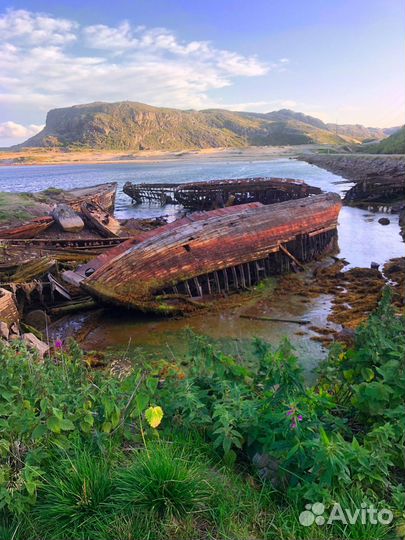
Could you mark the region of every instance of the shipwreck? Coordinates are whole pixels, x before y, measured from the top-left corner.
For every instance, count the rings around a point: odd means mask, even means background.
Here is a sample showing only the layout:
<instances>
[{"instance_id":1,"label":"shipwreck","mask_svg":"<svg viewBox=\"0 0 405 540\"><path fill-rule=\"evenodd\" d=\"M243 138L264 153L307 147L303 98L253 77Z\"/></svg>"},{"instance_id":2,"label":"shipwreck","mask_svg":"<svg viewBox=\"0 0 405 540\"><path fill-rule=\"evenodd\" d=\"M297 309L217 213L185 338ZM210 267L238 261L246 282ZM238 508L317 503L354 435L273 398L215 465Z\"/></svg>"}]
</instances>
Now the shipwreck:
<instances>
[{"instance_id":1,"label":"shipwreck","mask_svg":"<svg viewBox=\"0 0 405 540\"><path fill-rule=\"evenodd\" d=\"M209 210L254 202L260 202L264 204L271 204L321 193L321 189L309 185L301 180L282 178L261 178L252 178L216 180L178 184L166 184L162 183L152 184L141 183L135 184L128 182L124 185L123 190L132 200L134 204L149 203L157 203L163 206L167 204L180 204L191 210Z\"/></svg>"},{"instance_id":2,"label":"shipwreck","mask_svg":"<svg viewBox=\"0 0 405 540\"><path fill-rule=\"evenodd\" d=\"M206 212L194 213L182 219L135 237L108 251L72 272L65 272L64 279L72 284L78 285L92 296L106 302L139 310L163 313L181 313L195 309L204 301L216 296L252 287L268 276L289 271L336 248L338 215L341 207L341 200L338 194L326 193L269 205L257 202Z\"/></svg>"}]
</instances>

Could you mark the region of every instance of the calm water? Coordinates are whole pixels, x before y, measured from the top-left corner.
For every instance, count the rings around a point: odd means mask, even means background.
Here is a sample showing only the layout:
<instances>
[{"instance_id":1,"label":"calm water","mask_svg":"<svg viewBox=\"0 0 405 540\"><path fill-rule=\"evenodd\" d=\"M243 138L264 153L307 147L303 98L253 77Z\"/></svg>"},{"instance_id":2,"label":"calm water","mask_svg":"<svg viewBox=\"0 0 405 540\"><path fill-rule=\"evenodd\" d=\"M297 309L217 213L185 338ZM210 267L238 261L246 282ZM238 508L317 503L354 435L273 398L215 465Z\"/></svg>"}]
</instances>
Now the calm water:
<instances>
[{"instance_id":1,"label":"calm water","mask_svg":"<svg viewBox=\"0 0 405 540\"><path fill-rule=\"evenodd\" d=\"M182 182L226 178L236 178L254 176L278 176L302 179L325 190L343 193L352 184L342 182L342 178L317 167L290 158L256 162L217 162L204 161L151 164L113 164L6 167L0 167L0 191L39 191L51 186L66 189L113 181L118 182L116 213L117 217L142 217L176 213L176 207L132 206L129 198L121 192L125 181L142 182ZM187 326L218 339L232 338L233 352L238 353L246 346L251 337L258 336L274 343L287 334L297 348L307 370L316 365L325 354L319 344L309 339L311 333L307 328L303 337L299 332L304 329L293 324L273 323L243 319L239 315L246 307L238 307L181 319L164 319L115 310L106 310L86 338L87 347L98 348L113 346L138 346L161 353L165 350L172 352L182 347L182 340L178 332ZM392 223L383 227L377 220L384 215L344 206L339 217L339 238L340 254L353 266L369 266L372 260L382 264L390 258L404 255L404 245L400 236L397 216L388 216ZM278 305L276 299L260 302L260 313L276 317L310 319L317 327L325 324L331 300L325 297L303 302L292 295L288 301ZM78 314L68 325L55 331L65 334L90 323L87 314Z\"/></svg>"},{"instance_id":2,"label":"calm water","mask_svg":"<svg viewBox=\"0 0 405 540\"><path fill-rule=\"evenodd\" d=\"M226 178L237 178L253 176L278 176L302 179L327 191L334 191L342 193L350 187L350 183L341 184L342 178L310 164L290 159L276 159L261 162L232 161L214 162L206 161L161 163L153 164L112 164L0 167L0 191L40 191L51 186L66 189L113 181L118 182L116 213L117 217L141 217L176 213L176 207L167 206L163 209L157 206L132 206L129 198L122 191L122 186L126 181L141 182L181 182ZM371 261L382 263L392 257L404 255L404 247L399 232L397 216L390 216L391 224L387 226L381 226L377 220L383 215L346 207L340 213L339 241L341 253L353 266L369 266Z\"/></svg>"}]
</instances>

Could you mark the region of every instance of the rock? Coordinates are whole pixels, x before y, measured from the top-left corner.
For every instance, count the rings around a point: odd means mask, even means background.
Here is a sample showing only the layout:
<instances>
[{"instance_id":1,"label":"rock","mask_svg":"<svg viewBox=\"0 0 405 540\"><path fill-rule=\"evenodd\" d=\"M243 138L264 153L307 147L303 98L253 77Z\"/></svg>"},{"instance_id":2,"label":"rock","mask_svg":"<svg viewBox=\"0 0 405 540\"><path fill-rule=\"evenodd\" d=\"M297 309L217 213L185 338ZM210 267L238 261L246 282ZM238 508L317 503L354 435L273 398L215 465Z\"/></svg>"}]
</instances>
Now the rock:
<instances>
[{"instance_id":1,"label":"rock","mask_svg":"<svg viewBox=\"0 0 405 540\"><path fill-rule=\"evenodd\" d=\"M355 332L354 330L349 328L343 327L343 328L335 337L337 342L338 341L344 343L349 346L353 345L355 341Z\"/></svg>"},{"instance_id":2,"label":"rock","mask_svg":"<svg viewBox=\"0 0 405 540\"><path fill-rule=\"evenodd\" d=\"M37 338L34 334L30 333L25 333L22 337L23 341L26 343L27 347L38 352L41 359L43 359L44 355L49 351L49 346L45 343Z\"/></svg>"},{"instance_id":3,"label":"rock","mask_svg":"<svg viewBox=\"0 0 405 540\"><path fill-rule=\"evenodd\" d=\"M405 207L401 209L399 213L399 224L401 227L405 227Z\"/></svg>"},{"instance_id":4,"label":"rock","mask_svg":"<svg viewBox=\"0 0 405 540\"><path fill-rule=\"evenodd\" d=\"M52 210L52 216L62 229L66 232L76 233L82 231L84 227L84 223L82 219L71 207L66 204L59 204Z\"/></svg>"},{"instance_id":5,"label":"rock","mask_svg":"<svg viewBox=\"0 0 405 540\"><path fill-rule=\"evenodd\" d=\"M372 261L370 265L371 270L372 269L374 269L378 270L380 265L379 264L379 263Z\"/></svg>"},{"instance_id":6,"label":"rock","mask_svg":"<svg viewBox=\"0 0 405 540\"><path fill-rule=\"evenodd\" d=\"M381 218L377 221L382 225L386 225L390 224L390 220L388 218L384 217Z\"/></svg>"},{"instance_id":7,"label":"rock","mask_svg":"<svg viewBox=\"0 0 405 540\"><path fill-rule=\"evenodd\" d=\"M5 339L8 340L9 336L9 330L8 326L4 321L0 321L0 337Z\"/></svg>"},{"instance_id":8,"label":"rock","mask_svg":"<svg viewBox=\"0 0 405 540\"><path fill-rule=\"evenodd\" d=\"M10 327L10 334L17 335L15 336L20 336L20 333L19 328L17 323L13 323Z\"/></svg>"},{"instance_id":9,"label":"rock","mask_svg":"<svg viewBox=\"0 0 405 540\"><path fill-rule=\"evenodd\" d=\"M33 310L26 315L24 321L27 325L31 326L38 330L44 330L51 322L50 318L46 312L42 310Z\"/></svg>"}]
</instances>

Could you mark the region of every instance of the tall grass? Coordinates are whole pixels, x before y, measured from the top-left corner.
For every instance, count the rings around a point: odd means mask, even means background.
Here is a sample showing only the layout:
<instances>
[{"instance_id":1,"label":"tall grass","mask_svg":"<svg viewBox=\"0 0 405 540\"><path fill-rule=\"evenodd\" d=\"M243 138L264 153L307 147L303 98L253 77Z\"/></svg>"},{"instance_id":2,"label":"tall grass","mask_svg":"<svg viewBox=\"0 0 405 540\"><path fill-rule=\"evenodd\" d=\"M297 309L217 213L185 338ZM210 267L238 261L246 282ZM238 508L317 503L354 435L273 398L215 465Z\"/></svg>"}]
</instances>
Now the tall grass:
<instances>
[{"instance_id":1,"label":"tall grass","mask_svg":"<svg viewBox=\"0 0 405 540\"><path fill-rule=\"evenodd\" d=\"M197 460L189 456L177 447L168 443L160 442L137 452L131 465L120 473L117 479L115 500L120 507L132 512L149 513L160 518L171 517L181 518L190 513L204 510L212 492L212 487L204 476L202 469Z\"/></svg>"},{"instance_id":2,"label":"tall grass","mask_svg":"<svg viewBox=\"0 0 405 540\"><path fill-rule=\"evenodd\" d=\"M78 540L104 538L111 517L108 501L111 496L113 486L111 476L109 460L102 456L95 455L85 448L77 448L72 458L65 458L55 464L40 493L38 502L34 509L35 522L46 538L54 539L73 538Z\"/></svg>"}]
</instances>

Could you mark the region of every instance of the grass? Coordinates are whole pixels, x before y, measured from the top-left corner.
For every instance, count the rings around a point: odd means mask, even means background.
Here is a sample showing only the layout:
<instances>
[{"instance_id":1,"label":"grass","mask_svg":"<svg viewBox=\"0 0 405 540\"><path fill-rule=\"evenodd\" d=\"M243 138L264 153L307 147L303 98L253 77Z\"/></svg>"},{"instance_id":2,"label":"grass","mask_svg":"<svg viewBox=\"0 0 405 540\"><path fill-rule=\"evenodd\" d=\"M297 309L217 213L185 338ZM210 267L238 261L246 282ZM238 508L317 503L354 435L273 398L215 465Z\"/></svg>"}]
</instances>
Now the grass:
<instances>
[{"instance_id":1,"label":"grass","mask_svg":"<svg viewBox=\"0 0 405 540\"><path fill-rule=\"evenodd\" d=\"M71 538L79 539L96 538L103 538L110 518L109 505L108 501L112 494L111 465L105 457L92 454L88 449L79 448L71 458L67 457L56 463L49 477L45 479L43 487L40 491L39 499L34 511L34 519L37 525L46 538L54 539Z\"/></svg>"},{"instance_id":2,"label":"grass","mask_svg":"<svg viewBox=\"0 0 405 540\"><path fill-rule=\"evenodd\" d=\"M187 456L185 452L170 444L165 443L151 444L150 448L138 451L132 464L119 475L117 482L117 491L116 500L119 506L140 513L146 512L161 518L170 517L179 518L190 513L204 510L213 488L205 478L202 468L193 457Z\"/></svg>"}]
</instances>

